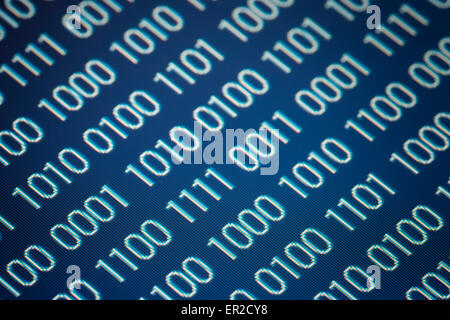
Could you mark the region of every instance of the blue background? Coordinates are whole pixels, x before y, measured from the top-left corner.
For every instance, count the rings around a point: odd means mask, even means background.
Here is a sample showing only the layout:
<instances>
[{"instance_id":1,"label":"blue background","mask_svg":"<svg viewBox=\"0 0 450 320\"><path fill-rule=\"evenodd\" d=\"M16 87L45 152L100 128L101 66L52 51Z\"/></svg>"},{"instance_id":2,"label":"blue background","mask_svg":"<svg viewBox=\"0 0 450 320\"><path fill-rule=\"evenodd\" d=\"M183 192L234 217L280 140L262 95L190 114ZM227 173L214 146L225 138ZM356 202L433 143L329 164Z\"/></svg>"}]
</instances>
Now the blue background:
<instances>
[{"instance_id":1,"label":"blue background","mask_svg":"<svg viewBox=\"0 0 450 320\"><path fill-rule=\"evenodd\" d=\"M7 129L17 117L26 115L45 127L46 136L44 141L29 148L25 156L13 159L10 167L0 167L0 212L18 227L12 232L3 231L0 243L0 266L4 266L13 259L23 257L23 250L33 243L50 249L58 263L50 273L39 273L39 280L33 287L19 289L22 299L47 299L66 291L67 265L80 265L84 279L97 288L104 299L151 299L150 291L155 284L163 288L165 275L172 270L179 270L181 262L188 256L199 256L213 266L215 277L209 284L201 285L195 299L227 299L234 289L246 289L260 299L311 299L320 291L326 291L332 279L343 283L342 271L351 264L366 268L370 263L366 256L367 247L380 242L385 233L393 234L397 221L411 216L411 211L417 204L427 204L445 218L448 214L448 199L433 195L438 185L446 185L449 175L450 152L437 153L437 160L428 166L421 167L421 175L415 176L388 161L391 152L400 151L403 141L416 136L419 128L432 122L432 117L440 111L449 110L449 80L443 76L441 85L432 91L414 85L420 103L412 109L405 111L400 121L391 124L385 133L377 133L375 141L371 144L343 128L343 124L374 96L383 93L388 82L412 83L407 74L408 65L421 60L425 50L437 47L437 42L450 32L449 12L434 8L425 1L409 1L432 21L429 27L418 27L418 37L408 37L405 47L395 47L395 55L389 58L363 44L366 14L361 14L350 24L332 11L323 9L323 1L297 1L290 9L282 9L279 19L268 22L262 32L250 35L248 43L243 43L217 28L218 22L244 1L221 1L209 5L203 14L184 1L138 1L132 5L125 4L123 14L111 14L109 25L97 28L90 39L78 40L61 27L60 20L69 2L37 3L38 17L22 23L19 30L8 29L8 38L0 43L0 62L7 62L44 31L48 31L68 49L67 57L55 56L55 66L43 69L43 75L31 81L27 88L21 88L4 76L0 76L0 88L6 100L0 108L0 129ZM224 196L221 202L207 202L210 208L206 214L195 212L199 219L191 225L171 211L164 210L168 200L177 198L180 191L205 172L207 165L174 166L169 177L159 180L151 190L140 181L123 173L127 164L136 162L141 151L153 147L158 138L168 141L168 131L176 124L192 125L192 109L207 102L211 94L219 94L222 84L235 79L240 70L248 67L259 71L270 81L271 89L266 95L257 97L250 109L240 110L238 119L227 119L227 128L255 128L279 109L292 116L304 131L298 136L290 135L292 142L280 148L280 170L278 175L268 176L245 172L234 166L214 166L236 186L232 192L220 191ZM97 126L100 117L111 114L113 106L128 101L128 94L137 89L144 89L155 94L161 102L162 112L155 118L146 120L145 128L130 133L128 140L115 139L115 151L102 157L87 149L80 137L87 128ZM116 217L111 223L101 223L99 232L94 237L83 237L83 245L71 253L55 245L49 235L49 229L57 223L62 223L73 209L80 208L85 198L96 194L105 183L111 185L128 199L131 207L119 210ZM281 255L288 242L299 240L300 231L313 226L328 235L335 246L331 253L318 257L317 266L301 272L299 281L280 271L287 284L286 293L273 297L256 285L253 274L260 268L269 267L272 257ZM83 70L85 62L92 58L99 58L114 66L119 79L113 85L102 87L100 97L86 101L82 111L71 113L65 124L36 107L40 98L51 96L51 89L65 81L73 72ZM240 210L253 207L253 202L260 194L269 194L286 206L286 217L279 222L271 222L268 234L256 237L252 249L237 251L239 258L233 261L205 247L209 237L218 235L225 224L235 220ZM300 88L308 88L311 80L323 72L330 63L337 62L345 51L365 61L372 69L371 77L361 77L356 89L344 91L341 101L330 105L325 115L318 117L309 116L294 103L294 95ZM30 174L42 169L46 162L55 160L58 152L65 147L73 147L88 155L92 167L86 174L75 177L72 185L59 184L61 194L53 200L42 201L43 208L37 211L10 194L17 185L23 185ZM448 258L449 232L447 226L431 234L425 245L413 247L413 255L409 257L399 253L400 266L395 272L382 272L382 290L374 290L368 294L353 292L360 299L403 299L406 289L418 284L425 273L433 271L440 260ZM172 34L166 43L158 42L155 52L135 65L108 51L110 43L119 39L127 28L136 26L141 17L150 15L151 9L165 2L184 15L184 30ZM290 174L292 166L305 159L327 137L337 137L353 149L354 159L349 164L340 166L337 175L326 174L326 184L304 200L288 189L277 187L280 176ZM154 218L170 228L174 241L166 248L160 248L150 261L138 261L139 270L135 272L120 268L126 279L122 285L94 267L98 259L107 257L112 247L123 248L123 239L131 233L138 232L141 222ZM176 59L181 51L192 46L199 37L209 40L227 56L224 63L215 63L211 73L198 79L198 83L179 96L153 83L154 74ZM369 218L351 233L324 218L327 209L335 207L341 197L349 197L352 186L364 181L369 172L378 173L399 191L395 197L386 196L382 209L368 214ZM311 17L332 32L333 40L321 42L319 53L306 57L303 64L294 66L291 74L285 75L269 64L260 61L261 53L283 37L289 29L300 24L304 17ZM401 1L376 1L382 8L384 18L399 7ZM0 287L0 298L11 299L11 295ZM0 268L0 276L7 277L5 267Z\"/></svg>"}]
</instances>

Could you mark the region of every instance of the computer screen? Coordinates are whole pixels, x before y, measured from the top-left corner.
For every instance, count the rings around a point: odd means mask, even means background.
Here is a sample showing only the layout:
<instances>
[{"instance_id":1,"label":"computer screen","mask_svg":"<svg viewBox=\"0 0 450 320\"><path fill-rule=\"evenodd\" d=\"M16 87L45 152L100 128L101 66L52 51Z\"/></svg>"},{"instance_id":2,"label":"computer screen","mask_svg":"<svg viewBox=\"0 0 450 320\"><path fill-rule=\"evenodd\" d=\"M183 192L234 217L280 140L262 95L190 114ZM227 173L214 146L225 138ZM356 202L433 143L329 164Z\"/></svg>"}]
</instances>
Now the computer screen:
<instances>
[{"instance_id":1,"label":"computer screen","mask_svg":"<svg viewBox=\"0 0 450 320\"><path fill-rule=\"evenodd\" d=\"M449 298L450 110L450 0L371 1L367 0L53 0L1 0L0 11L0 299L122 300L444 300Z\"/></svg>"}]
</instances>

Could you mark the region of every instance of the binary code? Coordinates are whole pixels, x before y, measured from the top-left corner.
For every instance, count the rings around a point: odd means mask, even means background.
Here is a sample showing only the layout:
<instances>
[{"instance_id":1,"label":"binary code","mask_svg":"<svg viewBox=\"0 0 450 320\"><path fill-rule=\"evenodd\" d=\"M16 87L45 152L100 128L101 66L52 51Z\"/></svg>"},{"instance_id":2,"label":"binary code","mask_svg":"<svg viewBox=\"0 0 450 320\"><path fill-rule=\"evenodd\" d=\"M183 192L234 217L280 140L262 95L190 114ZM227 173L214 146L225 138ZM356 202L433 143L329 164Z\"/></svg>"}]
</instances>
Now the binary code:
<instances>
[{"instance_id":1,"label":"binary code","mask_svg":"<svg viewBox=\"0 0 450 320\"><path fill-rule=\"evenodd\" d=\"M448 223L450 198L450 0L90 0L0 0L0 299L90 300L96 299L165 300L263 300L278 299L355 300L376 299L445 300L450 298L450 244Z\"/></svg>"}]
</instances>

